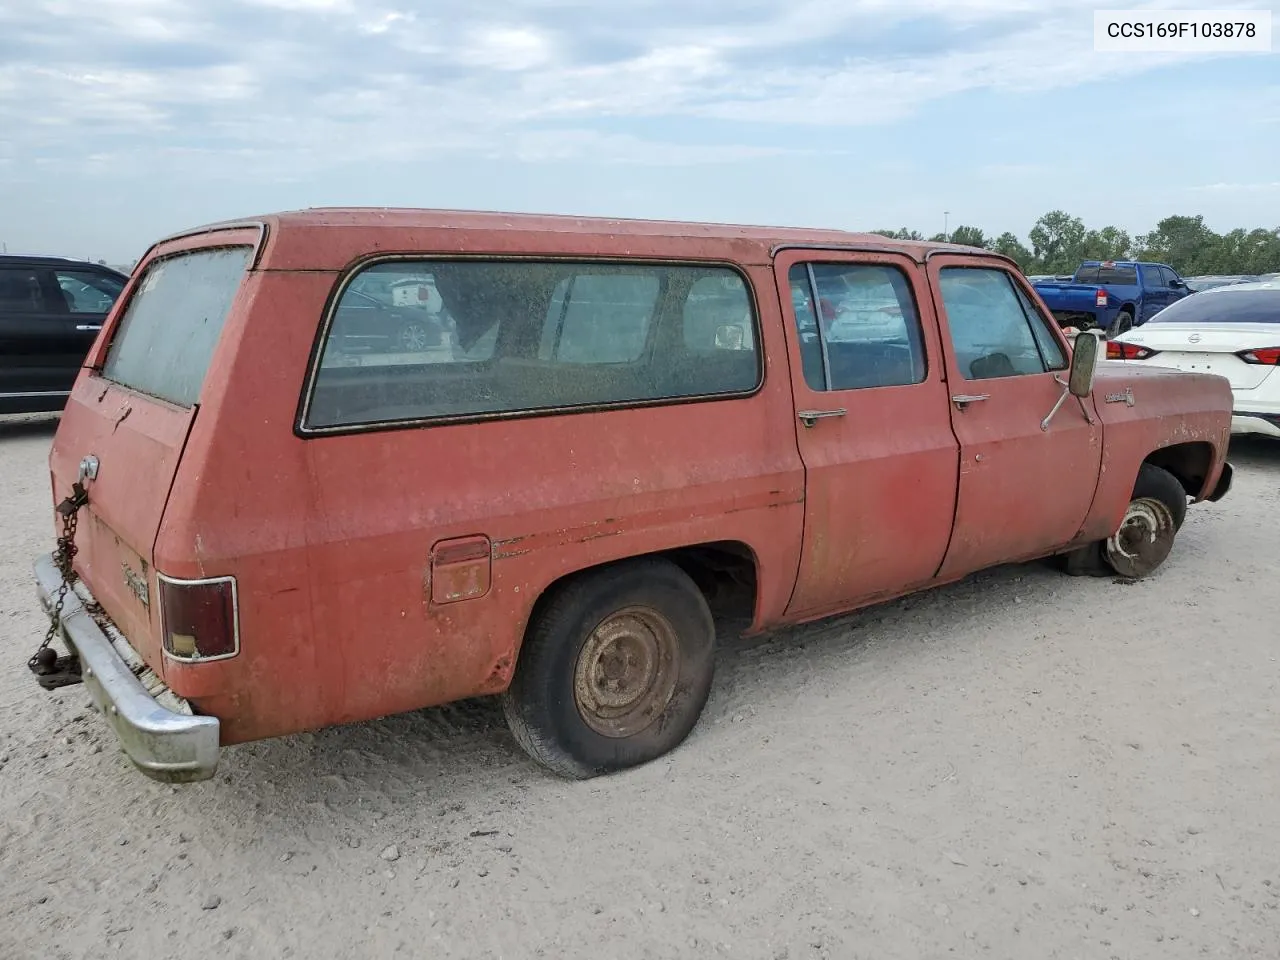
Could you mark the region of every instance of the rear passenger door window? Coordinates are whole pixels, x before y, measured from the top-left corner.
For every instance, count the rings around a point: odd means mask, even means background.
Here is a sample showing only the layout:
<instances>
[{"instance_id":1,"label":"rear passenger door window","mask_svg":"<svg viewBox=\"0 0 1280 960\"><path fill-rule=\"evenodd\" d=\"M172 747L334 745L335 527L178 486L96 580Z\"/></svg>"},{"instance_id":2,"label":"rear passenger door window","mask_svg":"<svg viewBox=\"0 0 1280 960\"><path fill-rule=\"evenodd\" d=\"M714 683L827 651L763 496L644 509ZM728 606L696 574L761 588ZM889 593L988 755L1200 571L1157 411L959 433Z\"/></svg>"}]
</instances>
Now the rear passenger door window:
<instances>
[{"instance_id":1,"label":"rear passenger door window","mask_svg":"<svg viewBox=\"0 0 1280 960\"><path fill-rule=\"evenodd\" d=\"M939 290L948 321L948 328L959 372L966 380L982 380L1041 374L1067 367L1064 352L1048 328L1044 317L1006 271L997 268L943 267L939 274Z\"/></svg>"},{"instance_id":2,"label":"rear passenger door window","mask_svg":"<svg viewBox=\"0 0 1280 960\"><path fill-rule=\"evenodd\" d=\"M789 294L796 323L805 380L810 389L825 392L911 385L923 382L927 369L919 316L908 278L897 266L863 263L796 263L788 270Z\"/></svg>"},{"instance_id":3,"label":"rear passenger door window","mask_svg":"<svg viewBox=\"0 0 1280 960\"><path fill-rule=\"evenodd\" d=\"M42 278L43 271L37 268L19 267L0 268L0 313L14 315L26 315L50 313L47 294Z\"/></svg>"}]
</instances>

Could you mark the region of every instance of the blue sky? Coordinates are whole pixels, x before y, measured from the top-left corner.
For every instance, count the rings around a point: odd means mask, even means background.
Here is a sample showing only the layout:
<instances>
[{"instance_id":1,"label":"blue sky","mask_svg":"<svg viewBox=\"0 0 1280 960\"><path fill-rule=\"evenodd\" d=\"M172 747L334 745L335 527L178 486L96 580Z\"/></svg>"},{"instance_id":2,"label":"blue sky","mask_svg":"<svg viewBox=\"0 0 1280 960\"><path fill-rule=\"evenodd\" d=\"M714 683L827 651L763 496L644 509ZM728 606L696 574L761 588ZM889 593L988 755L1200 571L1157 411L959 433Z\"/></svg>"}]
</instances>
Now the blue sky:
<instances>
[{"instance_id":1,"label":"blue sky","mask_svg":"<svg viewBox=\"0 0 1280 960\"><path fill-rule=\"evenodd\" d=\"M1102 54L1092 51L1094 0L737 0L733 2L557 0L201 0L27 0L0 5L0 238L11 252L44 252L128 262L160 235L212 220L317 205L435 206L824 226L854 229L907 226L930 233L962 223L1025 236L1037 216L1054 208L1140 234L1167 213L1203 214L1216 230L1280 224L1280 55ZM1274 9L1259 2L1131 3L1102 6L1177 8Z\"/></svg>"}]
</instances>

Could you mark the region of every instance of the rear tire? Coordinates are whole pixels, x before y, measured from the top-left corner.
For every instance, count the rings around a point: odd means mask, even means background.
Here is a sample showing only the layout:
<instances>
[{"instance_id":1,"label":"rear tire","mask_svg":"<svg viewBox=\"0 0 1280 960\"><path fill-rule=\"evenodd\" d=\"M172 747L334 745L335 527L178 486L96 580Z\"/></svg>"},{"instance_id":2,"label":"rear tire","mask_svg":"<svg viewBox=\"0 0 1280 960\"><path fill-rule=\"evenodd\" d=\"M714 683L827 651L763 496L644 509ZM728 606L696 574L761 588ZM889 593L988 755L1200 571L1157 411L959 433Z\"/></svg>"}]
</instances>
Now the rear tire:
<instances>
[{"instance_id":1,"label":"rear tire","mask_svg":"<svg viewBox=\"0 0 1280 960\"><path fill-rule=\"evenodd\" d=\"M708 698L714 670L715 628L707 602L690 577L674 564L658 558L625 562L572 580L554 592L529 628L511 684L501 700L515 741L538 763L566 778L583 779L647 763L678 746L694 727Z\"/></svg>"},{"instance_id":2,"label":"rear tire","mask_svg":"<svg viewBox=\"0 0 1280 960\"><path fill-rule=\"evenodd\" d=\"M1110 328L1108 339L1113 339L1131 330L1133 326L1133 314L1127 310L1123 310L1117 316Z\"/></svg>"}]
</instances>

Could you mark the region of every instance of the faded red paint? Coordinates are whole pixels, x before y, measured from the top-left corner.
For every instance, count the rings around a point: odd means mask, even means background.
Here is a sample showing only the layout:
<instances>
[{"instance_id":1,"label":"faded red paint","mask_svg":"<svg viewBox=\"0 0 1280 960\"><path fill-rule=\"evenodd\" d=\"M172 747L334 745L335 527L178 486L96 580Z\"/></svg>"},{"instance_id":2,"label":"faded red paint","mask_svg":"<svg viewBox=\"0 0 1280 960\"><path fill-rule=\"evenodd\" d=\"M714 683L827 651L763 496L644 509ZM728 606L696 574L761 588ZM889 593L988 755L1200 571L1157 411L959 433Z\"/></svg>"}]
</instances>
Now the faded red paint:
<instances>
[{"instance_id":1,"label":"faded red paint","mask_svg":"<svg viewBox=\"0 0 1280 960\"><path fill-rule=\"evenodd\" d=\"M174 692L221 719L227 744L398 712L506 688L534 604L558 579L621 558L711 542L741 543L755 560L757 587L752 632L833 613L959 577L988 564L1039 556L1109 534L1119 521L1141 461L1156 448L1198 440L1213 448L1207 493L1221 468L1230 418L1231 392L1220 378L1121 369L1099 376L1096 396L1133 386L1137 406L1102 403L1066 403L1046 433L1038 425L1061 391L1050 374L981 383L991 402L957 410L944 311L934 298L936 268L947 261L1010 268L996 256L948 254L923 262L931 246L835 232L422 211L336 210L265 217L265 239L230 314L195 413L147 399L84 370L68 403L50 458L56 496L66 494L86 453L101 459L76 566L111 617ZM750 279L759 311L766 380L752 397L337 436L300 437L293 429L319 325L336 284L361 259L390 252L428 256L478 254L707 260L736 264ZM919 307L929 362L924 384L820 394L804 385L786 277L789 264L807 260L891 263L907 272ZM241 653L233 659L193 666L161 657L154 571L180 578L233 575L239 584ZM200 233L156 246L143 262L178 249L259 240L256 228ZM151 579L150 609L128 590L122 564ZM130 290L125 291L89 359L99 367ZM845 407L848 415L803 427L798 410ZM785 244L823 248L777 251Z\"/></svg>"}]
</instances>

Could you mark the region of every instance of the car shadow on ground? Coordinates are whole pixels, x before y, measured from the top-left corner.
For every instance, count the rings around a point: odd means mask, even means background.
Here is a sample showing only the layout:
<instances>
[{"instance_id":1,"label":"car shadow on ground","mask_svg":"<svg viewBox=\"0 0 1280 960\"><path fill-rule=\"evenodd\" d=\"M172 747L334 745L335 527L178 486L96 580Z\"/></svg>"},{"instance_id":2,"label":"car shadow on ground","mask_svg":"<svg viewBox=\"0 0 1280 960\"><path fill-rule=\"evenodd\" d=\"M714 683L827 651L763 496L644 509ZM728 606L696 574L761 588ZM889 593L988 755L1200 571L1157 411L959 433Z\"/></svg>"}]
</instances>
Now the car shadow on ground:
<instances>
[{"instance_id":1,"label":"car shadow on ground","mask_svg":"<svg viewBox=\"0 0 1280 960\"><path fill-rule=\"evenodd\" d=\"M0 441L32 437L45 437L52 439L60 421L60 414L24 414L20 415L0 415Z\"/></svg>"},{"instance_id":2,"label":"car shadow on ground","mask_svg":"<svg viewBox=\"0 0 1280 960\"><path fill-rule=\"evenodd\" d=\"M1280 439L1275 439L1251 435L1233 436L1229 447L1228 458L1236 470L1256 468L1267 470L1280 470Z\"/></svg>"},{"instance_id":3,"label":"car shadow on ground","mask_svg":"<svg viewBox=\"0 0 1280 960\"><path fill-rule=\"evenodd\" d=\"M236 746L226 750L219 776L247 801L265 791L297 803L320 803L331 811L354 811L360 795L354 784L389 797L428 794L471 802L506 802L512 790L536 786L558 789L562 782L526 757L509 734L498 698L485 698L289 737ZM985 608L1002 611L1010 630L1025 613L1021 597L1052 591L1070 580L1044 562L984 570L960 582L839 617L743 640L729 623L722 630L711 699L687 743L716 738L726 729L720 725L745 710L773 712L776 704L800 695L811 676L858 670L858 663L874 655L878 671L920 655L944 656L972 612L973 598L980 593ZM674 759L687 762L678 749L658 764ZM767 690L760 690L761 678L767 678ZM916 643L922 636L932 641L927 645Z\"/></svg>"}]
</instances>

